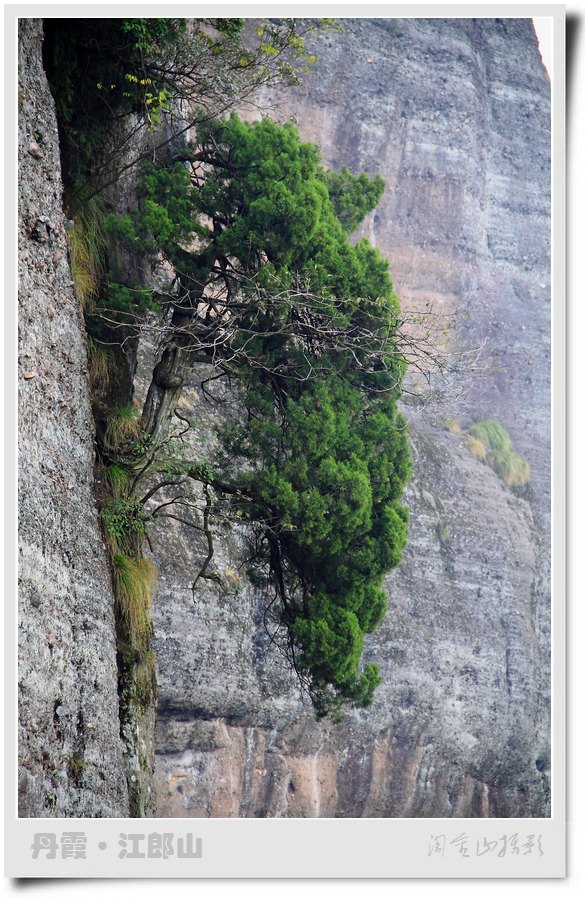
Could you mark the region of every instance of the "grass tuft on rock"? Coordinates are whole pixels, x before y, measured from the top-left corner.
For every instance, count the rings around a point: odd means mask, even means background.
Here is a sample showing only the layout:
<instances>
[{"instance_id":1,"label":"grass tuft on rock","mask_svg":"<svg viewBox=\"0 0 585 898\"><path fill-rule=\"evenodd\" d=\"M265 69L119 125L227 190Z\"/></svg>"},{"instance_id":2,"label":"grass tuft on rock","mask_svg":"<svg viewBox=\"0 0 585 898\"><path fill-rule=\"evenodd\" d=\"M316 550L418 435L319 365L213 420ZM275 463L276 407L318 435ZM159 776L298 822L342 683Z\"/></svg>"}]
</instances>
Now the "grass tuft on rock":
<instances>
[{"instance_id":1,"label":"grass tuft on rock","mask_svg":"<svg viewBox=\"0 0 585 898\"><path fill-rule=\"evenodd\" d=\"M133 451L141 435L141 425L140 418L135 408L131 406L116 409L109 415L104 438L104 445L113 458Z\"/></svg>"},{"instance_id":2,"label":"grass tuft on rock","mask_svg":"<svg viewBox=\"0 0 585 898\"><path fill-rule=\"evenodd\" d=\"M127 498L128 496L131 484L131 475L127 468L119 464L113 464L106 468L103 475L105 482L113 497L118 498Z\"/></svg>"},{"instance_id":3,"label":"grass tuft on rock","mask_svg":"<svg viewBox=\"0 0 585 898\"><path fill-rule=\"evenodd\" d=\"M112 366L111 355L107 348L99 345L91 336L87 336L88 360L90 383L93 392L106 393L112 382Z\"/></svg>"},{"instance_id":4,"label":"grass tuft on rock","mask_svg":"<svg viewBox=\"0 0 585 898\"><path fill-rule=\"evenodd\" d=\"M529 463L514 451L510 437L504 426L493 420L488 420L471 425L469 429L470 436L467 441L467 446L474 455L487 463L501 478L509 487L518 487L523 486L529 482L531 473Z\"/></svg>"},{"instance_id":5,"label":"grass tuft on rock","mask_svg":"<svg viewBox=\"0 0 585 898\"><path fill-rule=\"evenodd\" d=\"M473 456L485 462L487 457L487 449L485 444L478 438L470 436L466 441L466 445Z\"/></svg>"},{"instance_id":6,"label":"grass tuft on rock","mask_svg":"<svg viewBox=\"0 0 585 898\"><path fill-rule=\"evenodd\" d=\"M135 668L135 686L136 700L141 707L148 707L155 701L157 692L156 660L153 652L149 649L143 655Z\"/></svg>"},{"instance_id":7,"label":"grass tuft on rock","mask_svg":"<svg viewBox=\"0 0 585 898\"><path fill-rule=\"evenodd\" d=\"M105 253L104 214L103 203L98 197L94 197L79 207L73 216L73 226L69 231L69 242L71 270L78 298L83 308L86 309L97 300L105 273L104 264Z\"/></svg>"},{"instance_id":8,"label":"grass tuft on rock","mask_svg":"<svg viewBox=\"0 0 585 898\"><path fill-rule=\"evenodd\" d=\"M146 558L137 559L121 553L116 553L113 558L113 566L116 583L116 592L120 614L127 628L129 637L132 641L141 639L149 633L151 628L151 614L152 594L157 581L157 569L153 562Z\"/></svg>"},{"instance_id":9,"label":"grass tuft on rock","mask_svg":"<svg viewBox=\"0 0 585 898\"><path fill-rule=\"evenodd\" d=\"M447 417L443 419L443 426L448 432L459 435L463 432L462 431L461 426L457 420L451 417Z\"/></svg>"}]
</instances>

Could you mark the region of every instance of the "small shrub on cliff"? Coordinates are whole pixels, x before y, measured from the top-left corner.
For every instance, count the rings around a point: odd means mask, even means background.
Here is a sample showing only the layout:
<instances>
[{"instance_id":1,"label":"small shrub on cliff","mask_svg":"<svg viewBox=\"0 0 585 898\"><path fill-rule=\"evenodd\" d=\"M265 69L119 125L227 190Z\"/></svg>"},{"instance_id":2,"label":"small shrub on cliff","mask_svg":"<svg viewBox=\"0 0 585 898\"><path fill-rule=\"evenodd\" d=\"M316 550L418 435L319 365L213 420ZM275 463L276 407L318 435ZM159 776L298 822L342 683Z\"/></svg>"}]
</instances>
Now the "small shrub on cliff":
<instances>
[{"instance_id":1,"label":"small shrub on cliff","mask_svg":"<svg viewBox=\"0 0 585 898\"><path fill-rule=\"evenodd\" d=\"M100 512L105 533L113 553L120 552L139 556L142 539L145 533L145 526L141 504L135 497L123 495L109 497Z\"/></svg>"},{"instance_id":2,"label":"small shrub on cliff","mask_svg":"<svg viewBox=\"0 0 585 898\"><path fill-rule=\"evenodd\" d=\"M513 450L511 439L505 428L493 419L471 425L469 429L471 436L467 444L473 454L485 461L502 479L508 486L515 487L523 486L530 481L530 467L527 461Z\"/></svg>"}]
</instances>

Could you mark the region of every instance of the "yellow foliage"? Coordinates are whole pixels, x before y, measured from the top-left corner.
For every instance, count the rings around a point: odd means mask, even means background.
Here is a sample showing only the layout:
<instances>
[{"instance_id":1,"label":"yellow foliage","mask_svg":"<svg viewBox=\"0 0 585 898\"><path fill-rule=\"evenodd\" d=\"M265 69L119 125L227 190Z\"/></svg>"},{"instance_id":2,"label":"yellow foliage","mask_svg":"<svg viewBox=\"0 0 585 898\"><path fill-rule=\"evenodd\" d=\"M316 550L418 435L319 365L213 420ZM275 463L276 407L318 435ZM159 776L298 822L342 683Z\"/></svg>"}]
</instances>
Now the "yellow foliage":
<instances>
[{"instance_id":1,"label":"yellow foliage","mask_svg":"<svg viewBox=\"0 0 585 898\"><path fill-rule=\"evenodd\" d=\"M485 444L478 438L471 436L469 436L466 442L467 447L475 457L482 461L486 461L487 455L487 450Z\"/></svg>"},{"instance_id":2,"label":"yellow foliage","mask_svg":"<svg viewBox=\"0 0 585 898\"><path fill-rule=\"evenodd\" d=\"M448 417L443 420L443 425L446 430L454 434L461 434L462 430L460 424L453 418Z\"/></svg>"}]
</instances>

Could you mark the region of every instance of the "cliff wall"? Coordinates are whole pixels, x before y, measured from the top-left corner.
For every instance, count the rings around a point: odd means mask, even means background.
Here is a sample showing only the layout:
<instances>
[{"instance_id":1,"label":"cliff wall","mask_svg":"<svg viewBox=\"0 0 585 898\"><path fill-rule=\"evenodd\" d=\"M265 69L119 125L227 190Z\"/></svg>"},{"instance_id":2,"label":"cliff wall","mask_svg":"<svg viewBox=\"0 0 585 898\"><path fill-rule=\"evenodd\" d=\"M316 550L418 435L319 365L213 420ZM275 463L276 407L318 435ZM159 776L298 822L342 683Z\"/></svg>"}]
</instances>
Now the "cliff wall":
<instances>
[{"instance_id":1,"label":"cliff wall","mask_svg":"<svg viewBox=\"0 0 585 898\"><path fill-rule=\"evenodd\" d=\"M344 20L343 34L323 36L315 50L319 57L318 74L293 91L261 98L278 104L278 117L296 116L302 137L321 145L324 162L334 168L346 163L354 171L380 172L386 178L387 190L363 232L389 259L403 308L425 310L428 301L440 312L462 307L468 314L458 321L455 348L486 342L495 370L492 376L477 378L469 393L457 402L457 414L499 418L532 464L532 500L543 534L548 530L550 502L550 88L530 19L400 19L394 20Z\"/></svg>"},{"instance_id":2,"label":"cliff wall","mask_svg":"<svg viewBox=\"0 0 585 898\"><path fill-rule=\"evenodd\" d=\"M54 106L42 66L42 22L34 19L19 20L19 447L19 816L54 817L128 816L128 799L119 724L113 593L94 498L94 429L89 398L86 343L81 312L72 281L62 203L61 171Z\"/></svg>"},{"instance_id":3,"label":"cliff wall","mask_svg":"<svg viewBox=\"0 0 585 898\"><path fill-rule=\"evenodd\" d=\"M416 471L407 495L411 518L409 546L402 566L387 578L390 613L368 642L364 658L379 663L383 678L372 710L349 713L345 724L316 723L264 630L265 600L245 578L245 532L218 527L215 565L222 585L198 584L194 598L189 587L205 553L180 526L156 535L162 586L154 616L159 683L157 810L162 816L546 816L549 812L549 678L550 336L549 241L550 94L530 20L391 20L345 20L343 32L320 39L318 72L296 91L261 96L262 103L279 102L279 117L294 116L303 138L321 144L325 164L384 175L388 190L363 231L391 261L395 285L407 311L463 312L448 336L453 351L485 343L491 369L460 392L457 384L432 406L407 405ZM521 490L513 490L466 447L465 427L484 419L496 419L508 429L515 447L532 465L532 480ZM216 420L197 385L201 377L196 370L182 410L197 422L199 443L208 439ZM461 432L449 432L440 423L445 415L455 418Z\"/></svg>"},{"instance_id":4,"label":"cliff wall","mask_svg":"<svg viewBox=\"0 0 585 898\"><path fill-rule=\"evenodd\" d=\"M379 663L383 678L371 710L349 712L345 723L318 722L271 640L265 597L245 575L249 535L241 525L215 523L214 581L201 580L190 590L206 552L204 537L172 520L153 532L153 551L162 576L154 614L159 690L157 733L156 799L158 816L544 816L549 813L550 349L549 231L550 90L530 20L345 20L343 32L319 39L319 71L295 92L259 98L264 103L279 101L281 118L295 114L303 138L321 144L325 164L383 174L388 190L363 231L392 262L393 276L405 310L463 311L446 335L453 350L486 342L492 369L460 391L458 382L429 407L407 401L415 470L406 498L412 517L405 562L386 579L390 610L381 628L367 640L365 659ZM82 320L68 265L55 117L41 62L42 27L37 20L22 20L20 33L19 508L20 815L28 816L128 816L129 808L118 708L113 595L93 495L94 445ZM533 468L530 484L513 490L467 449L465 431L471 422L490 418L501 421ZM225 393L219 406L208 403L199 384L211 372L195 369L180 408L195 424L194 451L213 448L213 428L227 414L238 414L235 396ZM136 390L140 396L156 348L144 340L139 348ZM447 430L440 424L447 415L460 425Z\"/></svg>"}]
</instances>

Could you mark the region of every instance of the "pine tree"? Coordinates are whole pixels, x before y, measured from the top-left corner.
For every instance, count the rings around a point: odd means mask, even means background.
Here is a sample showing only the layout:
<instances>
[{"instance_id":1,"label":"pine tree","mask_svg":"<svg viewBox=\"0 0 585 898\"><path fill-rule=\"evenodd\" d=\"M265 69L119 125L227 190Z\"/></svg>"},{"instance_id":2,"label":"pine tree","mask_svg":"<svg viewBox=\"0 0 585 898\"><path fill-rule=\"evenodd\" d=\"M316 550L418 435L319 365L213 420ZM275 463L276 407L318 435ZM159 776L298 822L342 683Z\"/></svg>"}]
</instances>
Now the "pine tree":
<instances>
[{"instance_id":1,"label":"pine tree","mask_svg":"<svg viewBox=\"0 0 585 898\"><path fill-rule=\"evenodd\" d=\"M233 114L228 120L213 120L199 130L196 146L186 147L170 166L150 165L145 172L141 205L132 213L110 223L115 232L129 243L166 260L176 274L166 297L166 331L142 416L143 431L154 447L163 440L189 366L197 359L209 360L236 380L245 414L240 422L225 425L218 434L223 454L214 467L191 465L189 475L231 500L238 515L249 521L256 533L256 564L267 571L279 641L320 714L333 713L345 703L369 705L380 676L374 664L360 668L365 634L374 630L386 612L383 575L399 563L406 542L408 517L400 498L411 470L406 421L396 408L406 364L395 341L399 305L386 262L365 239L352 244L348 235L380 199L382 180L324 170L316 147L301 142L293 124L279 125L267 118L249 125Z\"/></svg>"}]
</instances>

